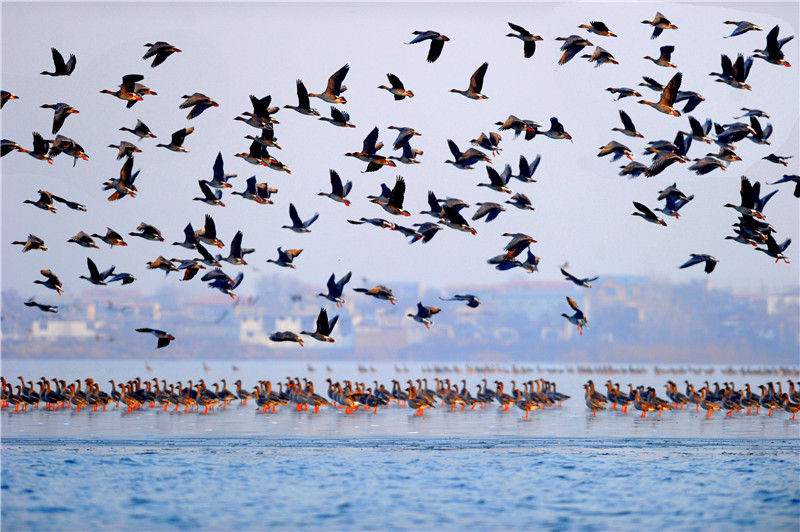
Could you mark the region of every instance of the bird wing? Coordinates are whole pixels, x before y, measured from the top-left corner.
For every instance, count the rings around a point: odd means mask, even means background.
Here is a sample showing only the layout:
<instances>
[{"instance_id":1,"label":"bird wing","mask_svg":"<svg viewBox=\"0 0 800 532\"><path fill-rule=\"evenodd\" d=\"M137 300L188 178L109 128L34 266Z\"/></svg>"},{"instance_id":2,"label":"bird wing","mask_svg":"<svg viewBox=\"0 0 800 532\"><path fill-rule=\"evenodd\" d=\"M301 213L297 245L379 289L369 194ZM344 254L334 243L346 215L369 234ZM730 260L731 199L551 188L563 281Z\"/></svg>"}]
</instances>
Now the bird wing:
<instances>
[{"instance_id":1,"label":"bird wing","mask_svg":"<svg viewBox=\"0 0 800 532\"><path fill-rule=\"evenodd\" d=\"M636 131L635 126L629 116L623 110L619 110L620 118L624 127L626 131ZM690 121L694 118L690 117Z\"/></svg>"},{"instance_id":2,"label":"bird wing","mask_svg":"<svg viewBox=\"0 0 800 532\"><path fill-rule=\"evenodd\" d=\"M341 91L342 83L344 79L349 71L349 64L346 64L329 77L326 91L338 95Z\"/></svg>"},{"instance_id":3,"label":"bird wing","mask_svg":"<svg viewBox=\"0 0 800 532\"><path fill-rule=\"evenodd\" d=\"M389 197L389 204L400 209L402 209L406 187L405 181L402 177L398 176L395 184Z\"/></svg>"},{"instance_id":4,"label":"bird wing","mask_svg":"<svg viewBox=\"0 0 800 532\"><path fill-rule=\"evenodd\" d=\"M511 22L508 22L509 27L513 30L519 32L521 35L526 36L531 36L532 34L527 30L521 26L518 25Z\"/></svg>"},{"instance_id":5,"label":"bird wing","mask_svg":"<svg viewBox=\"0 0 800 532\"><path fill-rule=\"evenodd\" d=\"M298 79L296 82L297 92L299 107L304 108L310 108L310 105L308 93L302 81Z\"/></svg>"},{"instance_id":6,"label":"bird wing","mask_svg":"<svg viewBox=\"0 0 800 532\"><path fill-rule=\"evenodd\" d=\"M682 79L682 73L678 71L668 83L662 92L662 96L659 103L669 105L671 108L674 103L678 91L679 91Z\"/></svg>"},{"instance_id":7,"label":"bird wing","mask_svg":"<svg viewBox=\"0 0 800 532\"><path fill-rule=\"evenodd\" d=\"M455 142L450 139L447 139L448 146L452 154L456 160L460 157L462 153L461 152L455 143Z\"/></svg>"},{"instance_id":8,"label":"bird wing","mask_svg":"<svg viewBox=\"0 0 800 532\"><path fill-rule=\"evenodd\" d=\"M365 138L363 142L362 150L364 153L372 155L377 151L376 144L378 139L379 131L376 125Z\"/></svg>"},{"instance_id":9,"label":"bird wing","mask_svg":"<svg viewBox=\"0 0 800 532\"><path fill-rule=\"evenodd\" d=\"M340 197L344 197L344 192L342 182L340 177L334 169L329 170L332 193L333 194Z\"/></svg>"},{"instance_id":10,"label":"bird wing","mask_svg":"<svg viewBox=\"0 0 800 532\"><path fill-rule=\"evenodd\" d=\"M641 203L634 201L633 203L636 209L643 213L646 217L651 218L656 218L656 215L646 206Z\"/></svg>"},{"instance_id":11,"label":"bird wing","mask_svg":"<svg viewBox=\"0 0 800 532\"><path fill-rule=\"evenodd\" d=\"M290 203L289 210L289 215L291 220L294 227L302 227L303 225L302 220L300 219L296 209L292 202Z\"/></svg>"},{"instance_id":12,"label":"bird wing","mask_svg":"<svg viewBox=\"0 0 800 532\"><path fill-rule=\"evenodd\" d=\"M678 268L686 268L699 263L703 262L705 259L702 255L695 254L691 254L691 258L684 263Z\"/></svg>"},{"instance_id":13,"label":"bird wing","mask_svg":"<svg viewBox=\"0 0 800 532\"><path fill-rule=\"evenodd\" d=\"M428 55L427 56L427 62L431 63L435 62L439 57L443 49L444 44L444 40L433 39L431 42Z\"/></svg>"},{"instance_id":14,"label":"bird wing","mask_svg":"<svg viewBox=\"0 0 800 532\"><path fill-rule=\"evenodd\" d=\"M60 73L62 72L66 72L66 67L65 62L61 53L57 49L53 47L51 50L56 72Z\"/></svg>"},{"instance_id":15,"label":"bird wing","mask_svg":"<svg viewBox=\"0 0 800 532\"><path fill-rule=\"evenodd\" d=\"M404 90L404 86L401 80L395 75L391 73L387 73L387 77L392 87L396 89Z\"/></svg>"},{"instance_id":16,"label":"bird wing","mask_svg":"<svg viewBox=\"0 0 800 532\"><path fill-rule=\"evenodd\" d=\"M473 92L480 93L482 89L483 82L485 74L488 68L488 62L484 62L474 73L470 79L469 89Z\"/></svg>"},{"instance_id":17,"label":"bird wing","mask_svg":"<svg viewBox=\"0 0 800 532\"><path fill-rule=\"evenodd\" d=\"M226 180L224 172L224 165L222 156L220 151L215 161L213 168L213 177L215 181L225 182Z\"/></svg>"},{"instance_id":18,"label":"bird wing","mask_svg":"<svg viewBox=\"0 0 800 532\"><path fill-rule=\"evenodd\" d=\"M243 236L242 231L237 231L230 245L231 247L230 254L235 257L241 257L242 253L241 248L241 243Z\"/></svg>"},{"instance_id":19,"label":"bird wing","mask_svg":"<svg viewBox=\"0 0 800 532\"><path fill-rule=\"evenodd\" d=\"M215 195L205 181L201 180L198 180L199 188L200 186L201 191L206 199L210 201L216 201L217 199Z\"/></svg>"},{"instance_id":20,"label":"bird wing","mask_svg":"<svg viewBox=\"0 0 800 532\"><path fill-rule=\"evenodd\" d=\"M580 311L580 309L578 305L572 298L568 297L566 298L568 303L573 310L581 312Z\"/></svg>"},{"instance_id":21,"label":"bird wing","mask_svg":"<svg viewBox=\"0 0 800 532\"><path fill-rule=\"evenodd\" d=\"M89 271L91 280L92 279L99 279L101 278L98 270L95 264L91 259L87 257L87 264Z\"/></svg>"}]
</instances>

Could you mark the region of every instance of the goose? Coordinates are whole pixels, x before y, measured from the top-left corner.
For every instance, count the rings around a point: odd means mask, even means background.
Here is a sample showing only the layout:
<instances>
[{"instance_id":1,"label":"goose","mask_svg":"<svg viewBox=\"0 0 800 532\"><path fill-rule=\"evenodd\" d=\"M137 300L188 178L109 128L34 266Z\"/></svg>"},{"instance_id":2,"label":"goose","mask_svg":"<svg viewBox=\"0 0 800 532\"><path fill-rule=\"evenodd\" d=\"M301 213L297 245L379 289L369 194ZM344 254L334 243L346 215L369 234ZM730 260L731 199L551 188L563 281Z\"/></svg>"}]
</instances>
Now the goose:
<instances>
[{"instance_id":1,"label":"goose","mask_svg":"<svg viewBox=\"0 0 800 532\"><path fill-rule=\"evenodd\" d=\"M522 210L535 210L535 206L534 208L531 201L527 195L520 193L516 193L509 199L504 202Z\"/></svg>"},{"instance_id":2,"label":"goose","mask_svg":"<svg viewBox=\"0 0 800 532\"><path fill-rule=\"evenodd\" d=\"M310 97L316 97L328 103L343 104L347 103L346 99L339 95L346 90L346 86L341 85L349 71L350 65L346 64L329 77L325 91L319 94L311 93L307 95Z\"/></svg>"},{"instance_id":3,"label":"goose","mask_svg":"<svg viewBox=\"0 0 800 532\"><path fill-rule=\"evenodd\" d=\"M728 24L736 26L730 35L722 37L724 38L728 38L736 36L741 35L749 31L763 31L763 28L752 23L747 21L731 21L729 20L724 22L724 24Z\"/></svg>"},{"instance_id":4,"label":"goose","mask_svg":"<svg viewBox=\"0 0 800 532\"><path fill-rule=\"evenodd\" d=\"M650 39L654 39L660 36L664 29L679 29L675 25L670 22L664 15L659 12L657 12L652 21L645 20L641 23L649 25L653 27L653 32Z\"/></svg>"},{"instance_id":5,"label":"goose","mask_svg":"<svg viewBox=\"0 0 800 532\"><path fill-rule=\"evenodd\" d=\"M24 253L29 251L38 249L43 251L47 251L48 249L43 240L39 237L33 234L29 234L26 241L13 241L12 244L15 245L19 245L23 246L22 251Z\"/></svg>"},{"instance_id":6,"label":"goose","mask_svg":"<svg viewBox=\"0 0 800 532\"><path fill-rule=\"evenodd\" d=\"M307 335L319 341L326 342L335 342L330 336L337 322L339 317L338 315L329 321L328 318L327 311L323 308L321 308L316 321L316 327L315 332L303 331L299 334Z\"/></svg>"},{"instance_id":7,"label":"goose","mask_svg":"<svg viewBox=\"0 0 800 532\"><path fill-rule=\"evenodd\" d=\"M292 109L301 114L312 116L319 116L319 112L317 110L310 107L309 95L302 81L299 78L296 82L296 88L298 100L298 106L289 105L285 105L282 107Z\"/></svg>"},{"instance_id":8,"label":"goose","mask_svg":"<svg viewBox=\"0 0 800 532\"><path fill-rule=\"evenodd\" d=\"M64 76L68 76L72 74L76 65L76 58L74 54L70 54L68 61L65 63L63 56L54 46L51 50L54 66L54 72L41 71L40 75L48 75L52 77Z\"/></svg>"},{"instance_id":9,"label":"goose","mask_svg":"<svg viewBox=\"0 0 800 532\"><path fill-rule=\"evenodd\" d=\"M165 241L159 229L152 225L144 222L141 222L135 230L139 232L133 232L127 233L131 236L137 236L142 238L146 240L162 242Z\"/></svg>"},{"instance_id":10,"label":"goose","mask_svg":"<svg viewBox=\"0 0 800 532\"><path fill-rule=\"evenodd\" d=\"M99 247L94 241L92 237L84 231L80 231L66 242L73 242L83 247L99 249Z\"/></svg>"},{"instance_id":11,"label":"goose","mask_svg":"<svg viewBox=\"0 0 800 532\"><path fill-rule=\"evenodd\" d=\"M292 224L293 225L285 225L281 227L284 228L289 229L297 233L309 233L310 231L309 226L313 224L319 217L319 213L315 213L311 218L305 221L301 220L293 203L290 203L289 208L289 214Z\"/></svg>"},{"instance_id":12,"label":"goose","mask_svg":"<svg viewBox=\"0 0 800 532\"><path fill-rule=\"evenodd\" d=\"M218 103L204 94L196 92L191 95L185 95L181 96L186 100L179 105L179 109L185 109L192 108L186 118L190 120L195 118L201 114L202 112L211 107L219 107Z\"/></svg>"},{"instance_id":13,"label":"goose","mask_svg":"<svg viewBox=\"0 0 800 532\"><path fill-rule=\"evenodd\" d=\"M356 292L362 293L380 300L388 301L394 306L397 299L392 292L387 286L383 285L377 285L373 287L368 289L364 288L354 288L353 290Z\"/></svg>"},{"instance_id":14,"label":"goose","mask_svg":"<svg viewBox=\"0 0 800 532\"><path fill-rule=\"evenodd\" d=\"M339 175L335 170L329 169L331 188L331 193L319 192L318 195L322 196L326 196L335 201L343 203L347 206L350 206L350 202L347 198L347 196L350 192L352 188L352 182L348 181L343 185Z\"/></svg>"},{"instance_id":15,"label":"goose","mask_svg":"<svg viewBox=\"0 0 800 532\"><path fill-rule=\"evenodd\" d=\"M506 209L500 204L492 202L480 202L476 205L480 206L478 209L473 215L471 219L474 221L484 217L486 223L490 222L497 218L500 212L504 212Z\"/></svg>"},{"instance_id":16,"label":"goose","mask_svg":"<svg viewBox=\"0 0 800 532\"><path fill-rule=\"evenodd\" d=\"M54 104L42 104L40 108L49 108L54 110L54 115L52 129L52 134L56 134L63 125L67 117L71 114L76 114L81 112L70 105L62 102Z\"/></svg>"},{"instance_id":17,"label":"goose","mask_svg":"<svg viewBox=\"0 0 800 532\"><path fill-rule=\"evenodd\" d=\"M563 53L558 62L559 65L563 65L570 61L576 55L586 46L593 46L593 44L587 40L577 35L572 35L568 37L559 37L555 39L564 42L560 49Z\"/></svg>"},{"instance_id":18,"label":"goose","mask_svg":"<svg viewBox=\"0 0 800 532\"><path fill-rule=\"evenodd\" d=\"M641 97L641 93L633 89L625 87L610 87L605 89L607 91L613 94L617 94L618 95L615 101L618 101L623 98L632 96Z\"/></svg>"},{"instance_id":19,"label":"goose","mask_svg":"<svg viewBox=\"0 0 800 532\"><path fill-rule=\"evenodd\" d=\"M278 247L278 259L268 259L267 261L275 264L279 266L286 267L294 269L296 268L293 262L294 258L298 256L302 251L302 249L288 249L284 251L281 247Z\"/></svg>"},{"instance_id":20,"label":"goose","mask_svg":"<svg viewBox=\"0 0 800 532\"><path fill-rule=\"evenodd\" d=\"M35 301L32 298L22 303L26 306L31 307L36 307L41 311L45 312L58 313L58 306L46 304L39 303Z\"/></svg>"},{"instance_id":21,"label":"goose","mask_svg":"<svg viewBox=\"0 0 800 532\"><path fill-rule=\"evenodd\" d=\"M564 317L572 324L576 325L580 335L582 335L582 329L588 325L588 320L576 302L572 298L566 297L567 301L570 306L575 312L572 316L568 315L564 313L560 314Z\"/></svg>"},{"instance_id":22,"label":"goose","mask_svg":"<svg viewBox=\"0 0 800 532\"><path fill-rule=\"evenodd\" d=\"M418 302L416 315L409 313L406 315L412 317L416 321L425 325L430 330L430 324L434 323L430 318L441 310L441 309L435 307L427 306L423 306L421 302Z\"/></svg>"},{"instance_id":23,"label":"goose","mask_svg":"<svg viewBox=\"0 0 800 532\"><path fill-rule=\"evenodd\" d=\"M228 257L222 258L221 256L217 256L216 261L224 261L239 266L247 265L247 263L244 259L244 254L246 250L243 250L241 246L243 235L242 231L240 229L235 235L231 241L230 246L230 251Z\"/></svg>"},{"instance_id":24,"label":"goose","mask_svg":"<svg viewBox=\"0 0 800 532\"><path fill-rule=\"evenodd\" d=\"M141 120L137 119L137 122L134 128L121 127L120 130L129 132L135 135L140 139L147 138L157 138L157 136L152 133L147 125L142 122Z\"/></svg>"},{"instance_id":25,"label":"goose","mask_svg":"<svg viewBox=\"0 0 800 532\"><path fill-rule=\"evenodd\" d=\"M49 154L50 142L46 140L37 132L32 132L33 140L33 150L17 150L28 154L36 159L42 160L50 164L53 164Z\"/></svg>"},{"instance_id":26,"label":"goose","mask_svg":"<svg viewBox=\"0 0 800 532\"><path fill-rule=\"evenodd\" d=\"M183 147L183 143L186 137L194 131L194 127L188 127L174 132L171 137L171 142L168 144L156 144L156 147L165 147L171 151L188 153L188 150Z\"/></svg>"},{"instance_id":27,"label":"goose","mask_svg":"<svg viewBox=\"0 0 800 532\"><path fill-rule=\"evenodd\" d=\"M120 99L130 102L140 101L144 98L135 92L135 83L136 83L144 79L144 76L137 74L130 74L123 76L122 83L117 91L103 90L100 93L110 94Z\"/></svg>"},{"instance_id":28,"label":"goose","mask_svg":"<svg viewBox=\"0 0 800 532\"><path fill-rule=\"evenodd\" d=\"M137 328L136 332L153 334L157 339L157 349L169 345L170 341L175 340L175 337L171 334L161 330L149 328Z\"/></svg>"},{"instance_id":29,"label":"goose","mask_svg":"<svg viewBox=\"0 0 800 532\"><path fill-rule=\"evenodd\" d=\"M606 24L600 21L590 21L590 24L582 24L577 27L580 28L587 29L588 32L598 35L612 37L617 37L617 35L608 28Z\"/></svg>"},{"instance_id":30,"label":"goose","mask_svg":"<svg viewBox=\"0 0 800 532\"><path fill-rule=\"evenodd\" d=\"M323 297L336 304L337 308L340 308L344 305L345 301L342 296L345 285L350 281L352 272L348 272L336 282L335 278L335 274L331 274L331 275L327 282L327 288L328 292L326 294L320 293L316 295Z\"/></svg>"},{"instance_id":31,"label":"goose","mask_svg":"<svg viewBox=\"0 0 800 532\"><path fill-rule=\"evenodd\" d=\"M198 185L203 195L202 197L196 197L192 200L200 201L208 205L225 207L225 203L221 201L222 197L222 191L218 190L212 191L205 180L198 180Z\"/></svg>"},{"instance_id":32,"label":"goose","mask_svg":"<svg viewBox=\"0 0 800 532\"><path fill-rule=\"evenodd\" d=\"M654 214L653 211L641 203L634 201L633 203L637 210L638 211L631 214L636 215L641 217L645 220L651 223L658 224L665 226L667 225L665 221Z\"/></svg>"},{"instance_id":33,"label":"goose","mask_svg":"<svg viewBox=\"0 0 800 532\"><path fill-rule=\"evenodd\" d=\"M141 59L147 59L154 56L153 62L151 64L151 68L155 68L165 61L167 57L174 53L179 53L183 51L168 43L161 41L156 41L158 42L145 44L144 46L149 48L148 49Z\"/></svg>"},{"instance_id":34,"label":"goose","mask_svg":"<svg viewBox=\"0 0 800 532\"><path fill-rule=\"evenodd\" d=\"M410 98L415 95L412 91L405 89L404 85L397 75L390 73L386 74L391 87L383 85L378 86L377 88L386 90L391 93L396 101L400 101L407 97Z\"/></svg>"},{"instance_id":35,"label":"goose","mask_svg":"<svg viewBox=\"0 0 800 532\"><path fill-rule=\"evenodd\" d=\"M678 72L671 79L663 91L660 100L657 102L652 102L645 100L639 100L638 103L649 105L658 111L666 114L670 114L674 116L681 116L680 112L673 108L676 96L681 84L682 77L682 73Z\"/></svg>"},{"instance_id":36,"label":"goose","mask_svg":"<svg viewBox=\"0 0 800 532\"><path fill-rule=\"evenodd\" d=\"M116 245L119 246L127 246L127 243L124 242L123 237L119 233L108 227L105 235L93 234L90 236L98 238L107 244L112 247Z\"/></svg>"},{"instance_id":37,"label":"goose","mask_svg":"<svg viewBox=\"0 0 800 532\"><path fill-rule=\"evenodd\" d=\"M405 44L415 44L427 40L431 40L427 57L427 61L431 63L435 62L439 57L443 49L444 43L450 40L447 36L431 30L423 31L413 31L413 34L417 37Z\"/></svg>"},{"instance_id":38,"label":"goose","mask_svg":"<svg viewBox=\"0 0 800 532\"><path fill-rule=\"evenodd\" d=\"M635 126L630 118L626 112L622 110L619 110L620 119L624 127L622 128L613 128L610 130L620 132L627 136L631 137L640 138L644 138L642 134L637 131Z\"/></svg>"},{"instance_id":39,"label":"goose","mask_svg":"<svg viewBox=\"0 0 800 532\"><path fill-rule=\"evenodd\" d=\"M44 270L40 270L40 274L47 278L44 280L39 280L41 279L34 280L34 283L43 285L47 288L54 290L60 295L63 293L63 289L61 281L50 269L46 269Z\"/></svg>"},{"instance_id":40,"label":"goose","mask_svg":"<svg viewBox=\"0 0 800 532\"><path fill-rule=\"evenodd\" d=\"M350 117L348 113L331 106L331 117L326 117L322 116L318 119L328 122L335 126L342 127L346 127L355 128L356 126L350 122Z\"/></svg>"},{"instance_id":41,"label":"goose","mask_svg":"<svg viewBox=\"0 0 800 532\"><path fill-rule=\"evenodd\" d=\"M788 42L792 40L795 36L791 36L778 40L779 26L777 25L771 29L766 38L766 47L762 50L755 50L753 57L763 59L769 63L791 67L790 63L783 59L784 55L781 48Z\"/></svg>"},{"instance_id":42,"label":"goose","mask_svg":"<svg viewBox=\"0 0 800 532\"><path fill-rule=\"evenodd\" d=\"M619 62L615 59L611 53L601 47L597 46L592 54L584 54L580 57L585 58L590 62L594 62L596 68L603 64L609 63L614 64L619 64Z\"/></svg>"},{"instance_id":43,"label":"goose","mask_svg":"<svg viewBox=\"0 0 800 532\"><path fill-rule=\"evenodd\" d=\"M544 40L540 36L534 35L521 26L508 21L508 26L517 33L509 33L505 36L510 37L517 38L523 41L523 54L524 58L531 58L535 52L536 46L536 41Z\"/></svg>"},{"instance_id":44,"label":"goose","mask_svg":"<svg viewBox=\"0 0 800 532\"><path fill-rule=\"evenodd\" d=\"M463 154L452 140L447 139L448 146L455 160L447 160L445 163L453 164L456 168L463 169L472 169L472 165L473 165L480 161L483 161L491 164L491 159L484 153L474 148L468 148Z\"/></svg>"},{"instance_id":45,"label":"goose","mask_svg":"<svg viewBox=\"0 0 800 532\"><path fill-rule=\"evenodd\" d=\"M766 248L757 247L756 249L763 252L774 259L777 264L782 258L787 265L790 262L783 253L790 244L792 239L788 238L780 244L776 242L773 236L770 234L767 235Z\"/></svg>"},{"instance_id":46,"label":"goose","mask_svg":"<svg viewBox=\"0 0 800 532\"><path fill-rule=\"evenodd\" d=\"M741 53L733 64L727 55L721 55L721 61L722 73L711 72L709 75L718 77L715 81L724 83L736 88L741 89L752 90L751 86L745 83L750 71L753 61L753 57L748 57L746 61Z\"/></svg>"},{"instance_id":47,"label":"goose","mask_svg":"<svg viewBox=\"0 0 800 532\"><path fill-rule=\"evenodd\" d=\"M438 298L444 301L464 301L468 307L472 308L476 308L482 304L481 300L476 296L472 294L457 294L450 298Z\"/></svg>"},{"instance_id":48,"label":"goose","mask_svg":"<svg viewBox=\"0 0 800 532\"><path fill-rule=\"evenodd\" d=\"M216 226L214 220L210 215L206 214L204 220L204 227L194 233L197 239L210 245L215 245L220 248L224 247L224 243L217 238Z\"/></svg>"},{"instance_id":49,"label":"goose","mask_svg":"<svg viewBox=\"0 0 800 532\"><path fill-rule=\"evenodd\" d=\"M570 281L576 285L584 287L591 288L592 285L590 283L598 279L600 277L584 278L579 278L571 274L566 270L566 266L560 268L561 273L563 274L566 280Z\"/></svg>"},{"instance_id":50,"label":"goose","mask_svg":"<svg viewBox=\"0 0 800 532\"><path fill-rule=\"evenodd\" d=\"M611 154L612 156L612 162L620 159L623 155L627 157L632 161L633 159L633 152L626 146L616 141L612 141L600 148L600 152L596 156L601 157Z\"/></svg>"},{"instance_id":51,"label":"goose","mask_svg":"<svg viewBox=\"0 0 800 532\"><path fill-rule=\"evenodd\" d=\"M118 149L117 160L121 159L124 157L132 158L134 153L140 153L143 151L134 144L130 142L126 141L120 141L120 145L109 144L108 147Z\"/></svg>"},{"instance_id":52,"label":"goose","mask_svg":"<svg viewBox=\"0 0 800 532\"><path fill-rule=\"evenodd\" d=\"M649 56L645 56L644 59L647 59L651 61L655 64L659 66L676 68L678 66L671 62L671 55L674 51L676 47L669 45L667 46L662 46L660 49L660 56L657 58L653 58Z\"/></svg>"},{"instance_id":53,"label":"goose","mask_svg":"<svg viewBox=\"0 0 800 532\"><path fill-rule=\"evenodd\" d=\"M484 76L488 68L488 62L484 62L473 74L470 79L468 89L464 90L454 89L450 89L450 92L457 93L474 100L480 100L487 99L488 97L480 93L482 89Z\"/></svg>"},{"instance_id":54,"label":"goose","mask_svg":"<svg viewBox=\"0 0 800 532\"><path fill-rule=\"evenodd\" d=\"M79 277L96 285L103 286L107 284L105 281L108 277L112 275L115 268L115 266L113 266L101 273L93 261L87 257L87 264L89 271L89 277L82 275Z\"/></svg>"}]
</instances>

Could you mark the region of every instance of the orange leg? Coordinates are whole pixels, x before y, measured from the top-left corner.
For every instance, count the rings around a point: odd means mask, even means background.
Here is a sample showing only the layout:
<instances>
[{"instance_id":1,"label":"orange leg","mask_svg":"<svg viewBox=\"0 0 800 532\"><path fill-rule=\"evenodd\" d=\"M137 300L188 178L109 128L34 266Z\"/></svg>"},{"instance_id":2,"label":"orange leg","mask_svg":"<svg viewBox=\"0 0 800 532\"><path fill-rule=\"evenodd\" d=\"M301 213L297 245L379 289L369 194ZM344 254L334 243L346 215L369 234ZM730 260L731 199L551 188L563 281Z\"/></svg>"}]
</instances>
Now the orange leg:
<instances>
[{"instance_id":1,"label":"orange leg","mask_svg":"<svg viewBox=\"0 0 800 532\"><path fill-rule=\"evenodd\" d=\"M204 411L204 415L205 413L207 416L208 412L208 405L207 404Z\"/></svg>"},{"instance_id":2,"label":"orange leg","mask_svg":"<svg viewBox=\"0 0 800 532\"><path fill-rule=\"evenodd\" d=\"M646 412L644 411L642 411L642 413L641 417L644 418L646 417Z\"/></svg>"},{"instance_id":3,"label":"orange leg","mask_svg":"<svg viewBox=\"0 0 800 532\"><path fill-rule=\"evenodd\" d=\"M526 411L525 419L528 419L529 411Z\"/></svg>"}]
</instances>

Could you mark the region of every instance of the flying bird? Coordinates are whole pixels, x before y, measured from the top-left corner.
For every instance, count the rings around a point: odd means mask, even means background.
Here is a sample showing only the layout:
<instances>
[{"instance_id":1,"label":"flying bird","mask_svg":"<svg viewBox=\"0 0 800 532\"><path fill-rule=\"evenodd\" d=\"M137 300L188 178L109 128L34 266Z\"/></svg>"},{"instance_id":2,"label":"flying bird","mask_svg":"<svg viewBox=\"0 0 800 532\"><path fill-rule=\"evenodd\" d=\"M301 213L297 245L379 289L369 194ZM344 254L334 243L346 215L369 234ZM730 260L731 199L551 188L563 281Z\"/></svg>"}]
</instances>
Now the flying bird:
<instances>
[{"instance_id":1,"label":"flying bird","mask_svg":"<svg viewBox=\"0 0 800 532\"><path fill-rule=\"evenodd\" d=\"M136 331L142 333L149 333L154 335L158 340L157 345L157 349L169 345L170 341L175 340L174 336L164 331L148 328L137 328Z\"/></svg>"},{"instance_id":2,"label":"flying bird","mask_svg":"<svg viewBox=\"0 0 800 532\"><path fill-rule=\"evenodd\" d=\"M446 36L435 31L429 30L427 31L414 31L413 34L417 36L411 41L405 44L413 44L429 40L431 41L429 51L427 55L427 61L431 63L435 62L439 57L443 49L444 42L451 40Z\"/></svg>"}]
</instances>

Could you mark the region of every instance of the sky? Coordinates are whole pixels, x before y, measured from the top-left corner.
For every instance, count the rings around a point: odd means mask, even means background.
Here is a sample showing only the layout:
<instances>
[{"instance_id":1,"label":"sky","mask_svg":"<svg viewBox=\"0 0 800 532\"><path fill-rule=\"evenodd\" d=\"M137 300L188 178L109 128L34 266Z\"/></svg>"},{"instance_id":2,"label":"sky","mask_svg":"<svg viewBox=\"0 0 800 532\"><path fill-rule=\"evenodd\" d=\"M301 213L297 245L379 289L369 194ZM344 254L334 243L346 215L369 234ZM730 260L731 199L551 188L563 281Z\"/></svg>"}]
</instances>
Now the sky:
<instances>
[{"instance_id":1,"label":"sky","mask_svg":"<svg viewBox=\"0 0 800 532\"><path fill-rule=\"evenodd\" d=\"M246 274L238 293L254 293L265 274L324 286L331 272L376 283L418 281L428 286L482 286L513 281L561 281L559 266L567 261L576 276L643 275L678 283L708 278L701 268L677 269L693 253L709 253L721 261L710 277L712 285L745 292L799 290L800 211L790 185L783 185L764 210L780 241L790 237L789 265L727 239L738 216L722 204L739 202L740 175L765 184L798 172L799 38L783 47L791 69L755 60L745 92L714 81L708 73L720 70L720 54L749 54L765 45L766 32L779 23L781 37L798 34L798 3L379 3L2 3L2 88L20 96L2 109L2 136L30 149L34 130L51 139L52 111L39 105L66 101L81 112L68 117L60 133L81 143L91 160L84 162L60 155L51 166L19 152L2 157L2 286L51 303L56 295L33 282L46 267L60 276L68 294L86 289L87 256L102 270L113 266L138 278L132 288L148 294L170 285L187 294L208 295L198 279L180 284L176 275L145 269L156 256L190 258L197 255L169 243L181 240L188 221L198 230L210 213L226 246L238 229L244 232L244 246L256 248L245 267L224 266L225 272ZM596 157L600 147L614 139L629 146L642 163L648 140L673 139L678 130L688 131L688 119L661 114L629 97L616 102L606 87L636 87L647 100L657 99L657 93L638 85L645 74L665 84L677 71L684 73L682 90L694 90L707 98L691 115L731 124L743 107L764 109L774 130L769 147L744 140L736 146L742 161L700 177L678 164L651 178L619 177L620 162ZM538 136L528 142L505 131L493 166L499 171L508 163L516 172L520 155L543 158L531 184L512 180L511 189L530 196L536 211L509 209L492 222L474 221L477 236L445 228L429 243L412 245L397 232L347 224L347 219L382 217L407 225L435 220L425 215L427 192L467 200L469 219L481 201L504 202L509 196L476 185L487 180L484 162L464 171L443 162L450 157L447 138L464 150L483 132L490 133L511 114L548 126L550 117L558 117L574 142ZM254 129L233 118L252 109L248 95L271 96L274 105L296 104L295 80L302 79L309 92L323 92L329 75L349 63L344 106L356 128L340 128L284 108L276 116L275 134L283 149L269 152L292 170L292 175L251 165L233 155L248 150ZM411 144L424 151L420 163L364 173L365 164L343 154L361 149L363 138L377 125L388 156L396 134L391 125L412 127L421 133ZM497 271L485 261L503 251L507 233L524 232L539 241L531 248L541 259L539 272ZM109 144L132 141L144 152L135 156L138 196L110 203L100 184L119 174L122 164ZM663 228L632 216L634 200L655 208L658 191L673 183L696 198ZM127 237L128 247L86 249L66 241L78 232L103 233L108 226L127 236L141 221L153 224L164 233L165 244ZM620 64L596 67L579 56L561 67L558 37L578 34L611 52ZM211 207L191 199L199 195L197 179L210 179L217 152L222 152L226 172L239 174L223 197L226 207ZM365 198L401 175L407 182L405 208L414 214L409 218L393 217ZM116 89L124 74L144 74L143 83L158 93L128 109L123 101L99 91ZM272 205L259 205L229 193L243 190L250 175L279 189ZM55 215L22 202L37 199L39 188L84 204L88 212L72 211L61 205ZM408 45L414 30L437 30L450 38L437 62L426 63L428 43ZM329 168L353 183L350 208L316 194L329 189ZM484 61L489 63L482 93L489 99L475 102L448 90L467 88L470 76ZM38 73L53 68L50 47L78 57L73 75L53 78ZM148 42L166 41L182 49L155 69L143 57ZM532 58L523 58L522 41L507 37L509 20L542 37ZM181 95L202 92L220 104L187 121ZM304 219L320 214L310 233L298 235L286 229L290 201ZM416 95L399 102L379 87L391 71ZM188 125L196 128L183 144L190 153L176 153L154 146ZM619 109L626 110L646 139L632 139L615 132ZM276 257L278 247L304 249L292 271L265 262ZM659 11L679 27L650 40L651 28L641 23ZM674 44L676 69L660 67L642 58ZM21 253L11 240L24 240L30 232L43 238L50 250ZM750 20L766 29L726 39L733 28L725 20ZM602 19L619 37L592 36L578 25ZM141 118L159 138L140 140L118 128L133 127ZM688 155L695 158L717 151L717 146L694 143ZM793 156L786 168L761 159L770 153ZM311 105L330 117L330 104L312 97Z\"/></svg>"}]
</instances>

